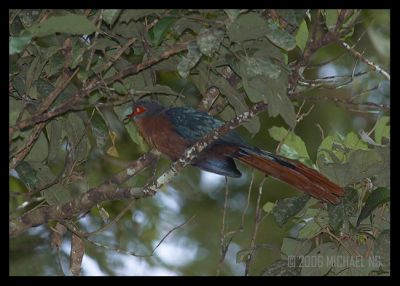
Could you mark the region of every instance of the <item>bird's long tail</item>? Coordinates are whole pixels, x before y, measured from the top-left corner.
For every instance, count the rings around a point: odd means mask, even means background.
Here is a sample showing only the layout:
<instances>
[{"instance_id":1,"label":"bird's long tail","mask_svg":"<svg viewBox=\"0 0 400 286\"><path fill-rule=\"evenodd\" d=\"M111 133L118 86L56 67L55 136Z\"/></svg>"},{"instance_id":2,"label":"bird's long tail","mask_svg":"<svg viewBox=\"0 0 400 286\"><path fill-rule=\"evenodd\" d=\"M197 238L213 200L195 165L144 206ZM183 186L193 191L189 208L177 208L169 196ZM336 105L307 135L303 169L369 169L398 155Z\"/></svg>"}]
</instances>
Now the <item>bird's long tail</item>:
<instances>
[{"instance_id":1,"label":"bird's long tail","mask_svg":"<svg viewBox=\"0 0 400 286\"><path fill-rule=\"evenodd\" d=\"M343 196L344 192L343 188L337 185L315 170L297 161L282 157L257 148L249 147L241 147L235 155L235 158L271 176L289 184L306 193L318 199L335 204L341 202L339 197Z\"/></svg>"}]
</instances>

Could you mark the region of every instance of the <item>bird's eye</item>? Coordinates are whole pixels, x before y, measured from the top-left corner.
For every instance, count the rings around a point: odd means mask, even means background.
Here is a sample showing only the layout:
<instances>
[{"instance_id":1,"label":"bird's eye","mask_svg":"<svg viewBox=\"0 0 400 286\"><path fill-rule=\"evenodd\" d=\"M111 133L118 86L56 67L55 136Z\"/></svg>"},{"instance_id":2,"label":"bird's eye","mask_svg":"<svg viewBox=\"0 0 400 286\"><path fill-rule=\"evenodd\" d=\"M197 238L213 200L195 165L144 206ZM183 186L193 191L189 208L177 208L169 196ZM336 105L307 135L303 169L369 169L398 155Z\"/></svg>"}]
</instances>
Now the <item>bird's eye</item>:
<instances>
[{"instance_id":1,"label":"bird's eye","mask_svg":"<svg viewBox=\"0 0 400 286\"><path fill-rule=\"evenodd\" d=\"M138 115L146 111L146 110L143 106L139 106L135 108L134 112L134 116Z\"/></svg>"}]
</instances>

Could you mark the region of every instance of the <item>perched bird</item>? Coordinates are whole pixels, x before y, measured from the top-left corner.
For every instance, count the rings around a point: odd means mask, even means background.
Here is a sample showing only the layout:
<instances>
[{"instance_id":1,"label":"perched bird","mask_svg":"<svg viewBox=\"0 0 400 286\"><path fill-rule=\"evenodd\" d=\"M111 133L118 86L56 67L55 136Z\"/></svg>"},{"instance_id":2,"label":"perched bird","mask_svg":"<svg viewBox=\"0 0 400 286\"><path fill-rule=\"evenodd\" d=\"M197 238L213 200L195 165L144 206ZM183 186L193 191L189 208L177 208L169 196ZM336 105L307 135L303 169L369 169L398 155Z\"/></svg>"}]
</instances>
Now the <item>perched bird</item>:
<instances>
[{"instance_id":1,"label":"perched bird","mask_svg":"<svg viewBox=\"0 0 400 286\"><path fill-rule=\"evenodd\" d=\"M297 161L274 154L249 145L243 141L234 130L215 141L202 152L197 157L191 164L203 170L229 177L241 177L241 172L237 169L234 158L257 169L264 173L289 184L306 193L318 199L335 204L340 203L340 198L344 193L343 189L325 177L317 171ZM140 133L149 144L174 161L182 155L186 149L215 129L225 123L205 113L189 107L177 107L167 108L154 101L139 100L133 104L132 113L126 117L133 119Z\"/></svg>"}]
</instances>

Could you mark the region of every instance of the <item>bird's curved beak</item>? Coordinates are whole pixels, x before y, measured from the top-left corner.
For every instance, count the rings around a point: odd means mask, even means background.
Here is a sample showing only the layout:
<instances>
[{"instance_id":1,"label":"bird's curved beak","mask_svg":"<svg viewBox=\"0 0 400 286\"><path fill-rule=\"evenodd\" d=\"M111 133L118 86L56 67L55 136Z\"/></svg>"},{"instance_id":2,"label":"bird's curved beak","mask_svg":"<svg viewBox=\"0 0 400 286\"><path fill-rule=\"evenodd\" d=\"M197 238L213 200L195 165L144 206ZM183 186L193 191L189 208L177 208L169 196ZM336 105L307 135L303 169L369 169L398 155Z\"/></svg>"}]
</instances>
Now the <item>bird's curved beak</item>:
<instances>
[{"instance_id":1,"label":"bird's curved beak","mask_svg":"<svg viewBox=\"0 0 400 286\"><path fill-rule=\"evenodd\" d=\"M125 117L123 121L125 124L129 122L131 118L133 118L135 116L135 112L133 110L133 112L129 114Z\"/></svg>"}]
</instances>

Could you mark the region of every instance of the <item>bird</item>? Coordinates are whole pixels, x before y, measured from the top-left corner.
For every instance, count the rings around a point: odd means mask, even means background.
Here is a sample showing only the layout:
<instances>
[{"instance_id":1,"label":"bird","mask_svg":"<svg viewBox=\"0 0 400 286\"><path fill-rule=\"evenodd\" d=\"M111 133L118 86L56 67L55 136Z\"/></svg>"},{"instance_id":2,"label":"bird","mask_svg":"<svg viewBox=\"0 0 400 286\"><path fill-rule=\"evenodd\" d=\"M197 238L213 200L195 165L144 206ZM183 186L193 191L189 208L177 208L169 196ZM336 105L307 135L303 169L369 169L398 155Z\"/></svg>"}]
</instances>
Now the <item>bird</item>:
<instances>
[{"instance_id":1,"label":"bird","mask_svg":"<svg viewBox=\"0 0 400 286\"><path fill-rule=\"evenodd\" d=\"M296 160L290 159L261 149L246 143L234 129L215 141L199 154L190 164L206 171L234 178L240 177L241 173L236 166L235 160L238 160L264 173L286 183L319 200L333 204L339 204L344 193L343 188L334 183L316 170ZM133 121L142 137L146 140L148 144L173 161L179 159L188 148L214 130L226 123L204 112L188 107L166 107L154 100L141 99L133 103L131 113L126 116L127 121Z\"/></svg>"}]
</instances>

